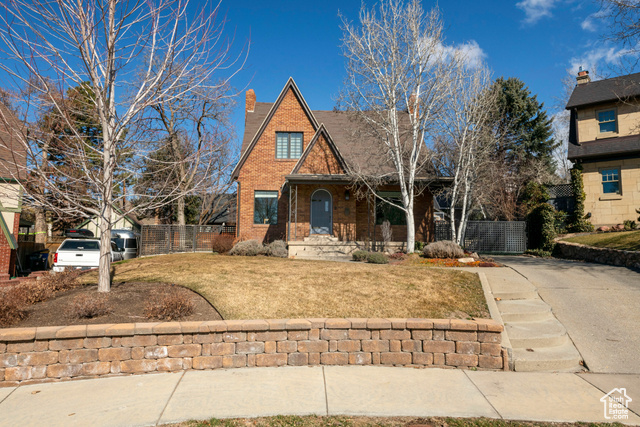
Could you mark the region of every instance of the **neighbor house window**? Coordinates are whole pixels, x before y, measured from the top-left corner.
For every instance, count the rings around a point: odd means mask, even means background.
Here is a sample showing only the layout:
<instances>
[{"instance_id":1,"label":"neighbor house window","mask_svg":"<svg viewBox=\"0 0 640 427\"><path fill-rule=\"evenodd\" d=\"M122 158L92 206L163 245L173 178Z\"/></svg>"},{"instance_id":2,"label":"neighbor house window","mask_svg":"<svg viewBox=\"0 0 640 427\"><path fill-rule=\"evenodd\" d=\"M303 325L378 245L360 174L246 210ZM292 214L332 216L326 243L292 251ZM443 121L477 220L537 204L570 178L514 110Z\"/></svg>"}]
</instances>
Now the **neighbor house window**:
<instances>
[{"instance_id":1,"label":"neighbor house window","mask_svg":"<svg viewBox=\"0 0 640 427\"><path fill-rule=\"evenodd\" d=\"M615 168L610 169L605 169L601 170L602 181L603 191L604 194L620 194L620 188L619 169Z\"/></svg>"},{"instance_id":2,"label":"neighbor house window","mask_svg":"<svg viewBox=\"0 0 640 427\"><path fill-rule=\"evenodd\" d=\"M276 159L299 159L302 153L303 139L303 133L294 133L276 132Z\"/></svg>"},{"instance_id":3,"label":"neighbor house window","mask_svg":"<svg viewBox=\"0 0 640 427\"><path fill-rule=\"evenodd\" d=\"M395 205L402 206L402 198L400 192L379 192L377 195L385 200L376 199L376 224L380 225L386 220L390 222L391 225L406 225L406 216L404 211L399 208L386 202L390 202Z\"/></svg>"},{"instance_id":4,"label":"neighbor house window","mask_svg":"<svg viewBox=\"0 0 640 427\"><path fill-rule=\"evenodd\" d=\"M615 109L597 111L597 117L599 128L599 133L615 133L617 130L616 117L616 113Z\"/></svg>"},{"instance_id":5,"label":"neighbor house window","mask_svg":"<svg viewBox=\"0 0 640 427\"><path fill-rule=\"evenodd\" d=\"M254 224L277 224L278 191L255 191L254 196Z\"/></svg>"}]
</instances>

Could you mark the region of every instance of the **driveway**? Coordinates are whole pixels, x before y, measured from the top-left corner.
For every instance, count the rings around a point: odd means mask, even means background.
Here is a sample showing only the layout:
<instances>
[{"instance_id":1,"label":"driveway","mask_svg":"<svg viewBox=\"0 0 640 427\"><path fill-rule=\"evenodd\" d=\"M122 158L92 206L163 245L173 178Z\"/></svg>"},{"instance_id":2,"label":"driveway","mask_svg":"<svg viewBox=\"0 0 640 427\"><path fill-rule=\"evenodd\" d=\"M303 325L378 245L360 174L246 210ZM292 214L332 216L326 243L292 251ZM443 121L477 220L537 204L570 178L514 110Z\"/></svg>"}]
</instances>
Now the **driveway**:
<instances>
[{"instance_id":1,"label":"driveway","mask_svg":"<svg viewBox=\"0 0 640 427\"><path fill-rule=\"evenodd\" d=\"M623 267L619 267L565 260L509 256L495 256L496 260L512 268L525 277L536 287L541 298L550 305L557 319L564 325L590 371L602 373L631 373L640 374L640 273Z\"/></svg>"}]
</instances>

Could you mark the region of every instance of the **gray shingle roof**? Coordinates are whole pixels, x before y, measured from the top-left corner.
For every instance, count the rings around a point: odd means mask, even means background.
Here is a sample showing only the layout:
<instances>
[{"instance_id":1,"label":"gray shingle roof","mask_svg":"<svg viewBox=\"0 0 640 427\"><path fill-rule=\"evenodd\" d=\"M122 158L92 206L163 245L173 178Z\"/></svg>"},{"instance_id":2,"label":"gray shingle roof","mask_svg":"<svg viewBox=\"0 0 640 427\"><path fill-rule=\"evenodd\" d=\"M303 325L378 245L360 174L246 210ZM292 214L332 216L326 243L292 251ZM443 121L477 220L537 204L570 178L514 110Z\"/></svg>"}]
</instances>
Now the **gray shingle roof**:
<instances>
[{"instance_id":1,"label":"gray shingle roof","mask_svg":"<svg viewBox=\"0 0 640 427\"><path fill-rule=\"evenodd\" d=\"M566 106L567 109L606 102L626 99L640 96L640 73L628 75L576 85Z\"/></svg>"},{"instance_id":2,"label":"gray shingle roof","mask_svg":"<svg viewBox=\"0 0 640 427\"><path fill-rule=\"evenodd\" d=\"M568 159L571 160L581 159L598 158L627 155L635 153L640 153L640 135L631 135L622 137L602 139L584 142L580 145L570 143L568 146Z\"/></svg>"},{"instance_id":3,"label":"gray shingle roof","mask_svg":"<svg viewBox=\"0 0 640 427\"><path fill-rule=\"evenodd\" d=\"M366 174L375 172L394 173L395 167L379 155L380 151L375 138L368 137L366 127L356 119L355 113L339 111L315 110L311 112L319 124L323 124L344 159L349 166L358 168L360 172ZM269 113L273 103L257 103L253 113L248 113L245 122L245 128L241 156L248 149L256 133Z\"/></svg>"}]
</instances>

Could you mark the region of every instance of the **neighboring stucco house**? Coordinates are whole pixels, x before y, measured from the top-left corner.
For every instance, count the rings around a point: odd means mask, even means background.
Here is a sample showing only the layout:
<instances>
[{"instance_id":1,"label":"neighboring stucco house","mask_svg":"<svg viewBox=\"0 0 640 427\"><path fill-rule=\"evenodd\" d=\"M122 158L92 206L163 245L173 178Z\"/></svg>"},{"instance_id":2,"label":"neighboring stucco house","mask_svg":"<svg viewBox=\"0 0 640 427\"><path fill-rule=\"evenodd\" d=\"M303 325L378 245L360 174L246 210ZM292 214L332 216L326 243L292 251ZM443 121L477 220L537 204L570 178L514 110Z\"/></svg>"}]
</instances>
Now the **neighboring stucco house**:
<instances>
[{"instance_id":1,"label":"neighboring stucco house","mask_svg":"<svg viewBox=\"0 0 640 427\"><path fill-rule=\"evenodd\" d=\"M115 206L112 212L112 230L130 230L137 233L141 232L141 224L134 215L124 215L116 221L117 217L121 216L123 212ZM84 221L75 228L91 230L95 237L100 237L101 233L100 232L98 217L94 216Z\"/></svg>"},{"instance_id":2,"label":"neighboring stucco house","mask_svg":"<svg viewBox=\"0 0 640 427\"><path fill-rule=\"evenodd\" d=\"M566 107L571 113L568 153L568 160L582 165L585 197L585 213L591 213L590 221L596 226L621 224L624 220L635 220L638 216L636 211L640 206L640 73L592 82L587 71L580 71L577 78L577 84Z\"/></svg>"},{"instance_id":3,"label":"neighboring stucco house","mask_svg":"<svg viewBox=\"0 0 640 427\"><path fill-rule=\"evenodd\" d=\"M314 255L317 251L347 253L370 242L381 241L381 225L384 219L391 221L396 248L406 240L406 219L401 211L371 197L363 197L347 172L356 169L361 172L374 168L389 168L389 164L377 165L370 154L377 149L371 139L355 137L354 128L358 126L350 113L311 110L291 77L274 103L256 102L255 91L249 90L246 95L245 129L240 160L231 175L237 182L237 236L241 239L257 239L261 241L286 240L289 244L289 254L293 256ZM433 233L433 195L427 187L415 200L416 241L430 241ZM378 189L380 196L397 200L400 196L399 186L391 183ZM427 182L427 177L419 177L418 182Z\"/></svg>"},{"instance_id":4,"label":"neighboring stucco house","mask_svg":"<svg viewBox=\"0 0 640 427\"><path fill-rule=\"evenodd\" d=\"M19 232L20 215L22 210L22 189L20 181L25 175L26 158L24 147L17 138L17 133L24 125L0 102L0 230L0 280L8 279L16 274L17 239Z\"/></svg>"}]
</instances>

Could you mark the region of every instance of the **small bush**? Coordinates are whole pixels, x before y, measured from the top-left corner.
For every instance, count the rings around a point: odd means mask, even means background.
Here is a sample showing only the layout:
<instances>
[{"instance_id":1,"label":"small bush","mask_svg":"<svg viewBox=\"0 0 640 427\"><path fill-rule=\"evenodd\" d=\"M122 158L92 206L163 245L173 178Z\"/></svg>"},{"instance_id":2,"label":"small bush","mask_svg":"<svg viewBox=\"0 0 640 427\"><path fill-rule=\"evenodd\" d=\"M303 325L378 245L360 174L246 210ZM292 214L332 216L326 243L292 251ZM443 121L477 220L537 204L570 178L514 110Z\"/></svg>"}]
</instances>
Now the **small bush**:
<instances>
[{"instance_id":1,"label":"small bush","mask_svg":"<svg viewBox=\"0 0 640 427\"><path fill-rule=\"evenodd\" d=\"M556 211L552 206L546 203L542 203L531 209L527 216L527 223L529 243L530 247L534 249L540 249L544 251L553 251L554 241L557 235L555 226L556 218Z\"/></svg>"},{"instance_id":2,"label":"small bush","mask_svg":"<svg viewBox=\"0 0 640 427\"><path fill-rule=\"evenodd\" d=\"M414 251L421 252L423 249L425 245L424 242L416 241L414 243Z\"/></svg>"},{"instance_id":3,"label":"small bush","mask_svg":"<svg viewBox=\"0 0 640 427\"><path fill-rule=\"evenodd\" d=\"M366 259L368 263L381 264L387 264L390 262L389 261L388 257L384 254L380 252L369 252Z\"/></svg>"},{"instance_id":4,"label":"small bush","mask_svg":"<svg viewBox=\"0 0 640 427\"><path fill-rule=\"evenodd\" d=\"M235 239L234 235L224 234L213 235L212 244L212 251L218 253L225 254L232 250L234 246Z\"/></svg>"},{"instance_id":5,"label":"small bush","mask_svg":"<svg viewBox=\"0 0 640 427\"><path fill-rule=\"evenodd\" d=\"M369 253L368 251L361 250L357 250L352 253L352 259L355 261L366 261Z\"/></svg>"},{"instance_id":6,"label":"small bush","mask_svg":"<svg viewBox=\"0 0 640 427\"><path fill-rule=\"evenodd\" d=\"M394 260L403 260L407 258L407 254L406 254L403 252L396 252L388 256L389 259Z\"/></svg>"},{"instance_id":7,"label":"small bush","mask_svg":"<svg viewBox=\"0 0 640 427\"><path fill-rule=\"evenodd\" d=\"M145 306L145 315L148 319L167 320L179 320L192 314L195 308L195 305L183 289L172 286L171 289L153 297Z\"/></svg>"},{"instance_id":8,"label":"small bush","mask_svg":"<svg viewBox=\"0 0 640 427\"><path fill-rule=\"evenodd\" d=\"M552 251L550 251L539 249L529 249L524 252L524 253L529 255L533 255L539 257L543 257L545 258L552 257Z\"/></svg>"},{"instance_id":9,"label":"small bush","mask_svg":"<svg viewBox=\"0 0 640 427\"><path fill-rule=\"evenodd\" d=\"M423 254L428 258L460 258L465 256L464 252L459 245L452 241L440 241L436 242L430 243L424 247Z\"/></svg>"},{"instance_id":10,"label":"small bush","mask_svg":"<svg viewBox=\"0 0 640 427\"><path fill-rule=\"evenodd\" d=\"M48 287L52 292L56 292L71 289L76 287L79 285L76 279L80 276L81 272L80 270L66 270L66 271L53 274L54 273L45 274L37 281L40 286Z\"/></svg>"},{"instance_id":11,"label":"small bush","mask_svg":"<svg viewBox=\"0 0 640 427\"><path fill-rule=\"evenodd\" d=\"M264 255L266 252L266 250L262 243L256 240L245 240L247 241L242 241L235 244L229 253L230 255L243 256L251 256Z\"/></svg>"},{"instance_id":12,"label":"small bush","mask_svg":"<svg viewBox=\"0 0 640 427\"><path fill-rule=\"evenodd\" d=\"M287 244L282 240L275 240L266 246L266 255L269 256L274 257L287 258L288 256Z\"/></svg>"},{"instance_id":13,"label":"small bush","mask_svg":"<svg viewBox=\"0 0 640 427\"><path fill-rule=\"evenodd\" d=\"M637 227L637 225L635 221L631 220L625 220L624 223L624 228L626 231L635 230Z\"/></svg>"},{"instance_id":14,"label":"small bush","mask_svg":"<svg viewBox=\"0 0 640 427\"><path fill-rule=\"evenodd\" d=\"M70 308L70 314L73 318L86 319L90 319L108 314L112 311L108 299L108 295L94 294L80 294L75 297L72 302Z\"/></svg>"}]
</instances>

